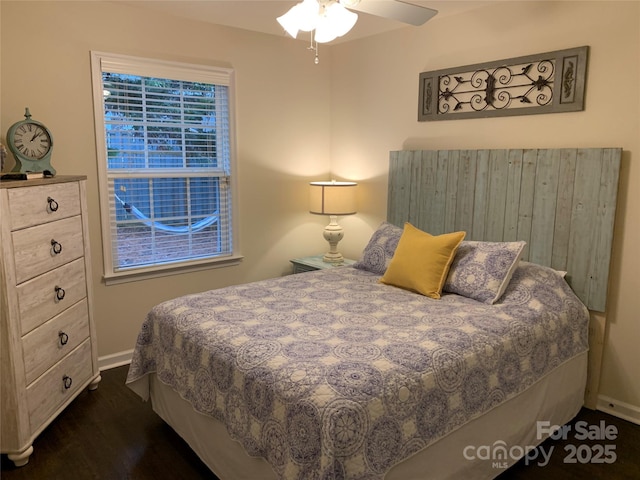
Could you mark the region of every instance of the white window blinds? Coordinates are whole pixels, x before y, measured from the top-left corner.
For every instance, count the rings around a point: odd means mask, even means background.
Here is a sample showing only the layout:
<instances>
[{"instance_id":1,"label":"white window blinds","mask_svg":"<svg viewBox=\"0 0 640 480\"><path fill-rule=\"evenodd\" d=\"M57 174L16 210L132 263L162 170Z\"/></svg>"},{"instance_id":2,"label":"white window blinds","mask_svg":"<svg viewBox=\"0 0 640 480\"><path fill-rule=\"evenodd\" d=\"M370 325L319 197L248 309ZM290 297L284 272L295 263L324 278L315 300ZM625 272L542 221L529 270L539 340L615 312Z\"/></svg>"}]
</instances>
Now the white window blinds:
<instances>
[{"instance_id":1,"label":"white window blinds","mask_svg":"<svg viewBox=\"0 0 640 480\"><path fill-rule=\"evenodd\" d=\"M169 267L184 263L233 255L231 199L230 71L104 54L94 54L94 62L99 64L99 85L101 99L99 104L101 131L104 139L102 169L108 214L109 252L111 274L138 269Z\"/></svg>"}]
</instances>

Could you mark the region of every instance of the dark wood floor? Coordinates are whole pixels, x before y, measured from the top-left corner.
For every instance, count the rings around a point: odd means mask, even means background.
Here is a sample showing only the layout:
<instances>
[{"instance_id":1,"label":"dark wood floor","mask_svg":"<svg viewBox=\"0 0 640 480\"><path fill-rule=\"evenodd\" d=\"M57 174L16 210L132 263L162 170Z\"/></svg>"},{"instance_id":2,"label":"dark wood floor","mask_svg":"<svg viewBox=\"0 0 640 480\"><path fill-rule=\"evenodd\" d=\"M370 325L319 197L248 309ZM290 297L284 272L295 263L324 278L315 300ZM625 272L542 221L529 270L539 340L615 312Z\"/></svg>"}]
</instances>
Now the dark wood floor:
<instances>
[{"instance_id":1,"label":"dark wood floor","mask_svg":"<svg viewBox=\"0 0 640 480\"><path fill-rule=\"evenodd\" d=\"M95 392L84 391L36 440L32 457L26 466L17 469L3 454L0 476L3 480L38 480L42 479L79 480L89 479L110 480L217 479L190 449L151 409L149 403L143 402L123 384L129 367L119 367L102 373L103 380ZM525 466L522 461L500 475L499 480L522 479L640 479L640 426L599 412L583 409L573 422L584 421L589 425L600 425L601 421L616 427L618 435L615 441L576 441L571 432L565 442L548 441L543 444L544 448L555 447L549 463L545 468L535 465ZM569 464L564 462L572 447L565 447L571 444L580 448L583 460L588 455L595 456L597 445L611 444L615 446L616 461L610 464L582 463ZM411 480L428 480L427 473L423 479L406 479ZM260 480L256 479L233 479L238 480Z\"/></svg>"}]
</instances>

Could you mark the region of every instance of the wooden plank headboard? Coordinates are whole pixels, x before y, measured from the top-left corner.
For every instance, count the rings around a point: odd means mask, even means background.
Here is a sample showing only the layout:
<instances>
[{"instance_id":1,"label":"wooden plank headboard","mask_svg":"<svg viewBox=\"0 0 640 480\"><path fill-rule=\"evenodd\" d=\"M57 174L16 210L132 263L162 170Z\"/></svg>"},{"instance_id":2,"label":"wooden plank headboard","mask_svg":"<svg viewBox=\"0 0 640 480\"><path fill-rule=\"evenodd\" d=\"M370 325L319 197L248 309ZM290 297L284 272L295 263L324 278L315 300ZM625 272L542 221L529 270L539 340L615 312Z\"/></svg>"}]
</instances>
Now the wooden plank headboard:
<instances>
[{"instance_id":1,"label":"wooden plank headboard","mask_svg":"<svg viewBox=\"0 0 640 480\"><path fill-rule=\"evenodd\" d=\"M567 279L574 291L590 310L603 312L606 306L607 290L620 165L622 148L591 148L587 149L536 149L391 151L390 156L387 221L400 226L408 222L434 235L461 230L467 231L466 240L501 241L523 240L528 243L522 259L568 272Z\"/></svg>"}]
</instances>

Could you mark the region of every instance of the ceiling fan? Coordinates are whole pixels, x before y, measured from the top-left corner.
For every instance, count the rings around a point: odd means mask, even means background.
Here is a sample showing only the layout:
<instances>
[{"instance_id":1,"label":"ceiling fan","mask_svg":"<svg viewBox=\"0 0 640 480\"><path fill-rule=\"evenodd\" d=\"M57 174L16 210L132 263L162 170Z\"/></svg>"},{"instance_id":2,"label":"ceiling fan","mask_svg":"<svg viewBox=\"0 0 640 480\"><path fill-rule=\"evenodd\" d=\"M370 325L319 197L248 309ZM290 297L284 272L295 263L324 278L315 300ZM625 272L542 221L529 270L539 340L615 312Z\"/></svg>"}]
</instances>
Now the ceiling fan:
<instances>
[{"instance_id":1,"label":"ceiling fan","mask_svg":"<svg viewBox=\"0 0 640 480\"><path fill-rule=\"evenodd\" d=\"M303 0L277 19L286 32L296 39L298 31L311 32L311 45L309 49L315 51L315 64L319 63L318 56L318 43L327 43L349 32L356 22L358 18L356 11L391 19L416 26L420 26L437 14L436 10L416 5L399 0Z\"/></svg>"},{"instance_id":2,"label":"ceiling fan","mask_svg":"<svg viewBox=\"0 0 640 480\"><path fill-rule=\"evenodd\" d=\"M339 3L349 9L373 15L398 21L416 26L422 25L438 13L437 10L413 4L400 0L389 0L385 1L377 0L339 0Z\"/></svg>"}]
</instances>

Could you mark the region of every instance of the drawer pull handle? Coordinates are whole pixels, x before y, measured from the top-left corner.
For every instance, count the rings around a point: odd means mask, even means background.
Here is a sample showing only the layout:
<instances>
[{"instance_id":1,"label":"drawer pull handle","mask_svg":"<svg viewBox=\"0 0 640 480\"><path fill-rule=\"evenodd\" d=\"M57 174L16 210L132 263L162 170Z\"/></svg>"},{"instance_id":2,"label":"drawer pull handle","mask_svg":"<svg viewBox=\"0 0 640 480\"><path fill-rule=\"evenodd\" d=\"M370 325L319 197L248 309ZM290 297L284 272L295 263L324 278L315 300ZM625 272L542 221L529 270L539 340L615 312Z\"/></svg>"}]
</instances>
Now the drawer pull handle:
<instances>
[{"instance_id":1,"label":"drawer pull handle","mask_svg":"<svg viewBox=\"0 0 640 480\"><path fill-rule=\"evenodd\" d=\"M56 255L61 253L62 249L62 245L58 242L56 240L52 239L51 241L52 249L53 253L56 254Z\"/></svg>"},{"instance_id":2,"label":"drawer pull handle","mask_svg":"<svg viewBox=\"0 0 640 480\"><path fill-rule=\"evenodd\" d=\"M65 332L61 331L60 330L58 334L59 336L60 344L63 346L67 344L69 339L69 337Z\"/></svg>"},{"instance_id":3,"label":"drawer pull handle","mask_svg":"<svg viewBox=\"0 0 640 480\"><path fill-rule=\"evenodd\" d=\"M58 286L55 286L55 289L56 299L59 301L63 300L65 296L65 290L62 288Z\"/></svg>"},{"instance_id":4,"label":"drawer pull handle","mask_svg":"<svg viewBox=\"0 0 640 480\"><path fill-rule=\"evenodd\" d=\"M52 198L50 197L47 198L48 206L50 211L53 212L57 211L59 207L58 203Z\"/></svg>"},{"instance_id":5,"label":"drawer pull handle","mask_svg":"<svg viewBox=\"0 0 640 480\"><path fill-rule=\"evenodd\" d=\"M72 382L72 378L67 375L64 375L62 381L63 379L63 384L65 389L67 389L71 388Z\"/></svg>"}]
</instances>

